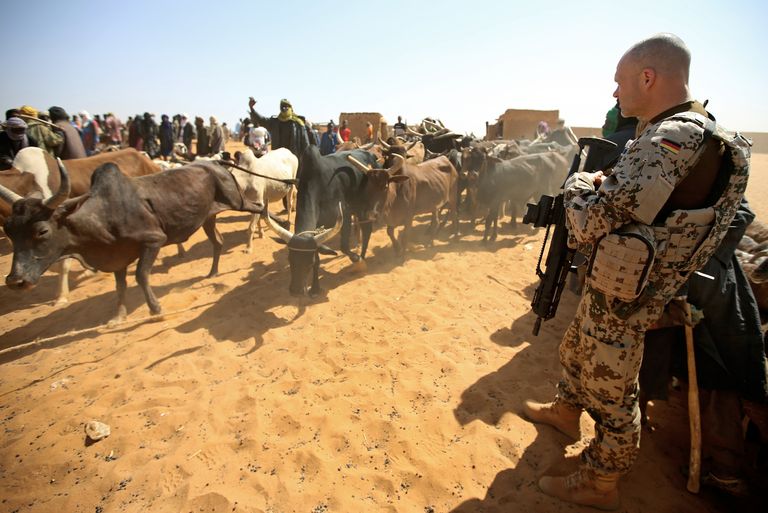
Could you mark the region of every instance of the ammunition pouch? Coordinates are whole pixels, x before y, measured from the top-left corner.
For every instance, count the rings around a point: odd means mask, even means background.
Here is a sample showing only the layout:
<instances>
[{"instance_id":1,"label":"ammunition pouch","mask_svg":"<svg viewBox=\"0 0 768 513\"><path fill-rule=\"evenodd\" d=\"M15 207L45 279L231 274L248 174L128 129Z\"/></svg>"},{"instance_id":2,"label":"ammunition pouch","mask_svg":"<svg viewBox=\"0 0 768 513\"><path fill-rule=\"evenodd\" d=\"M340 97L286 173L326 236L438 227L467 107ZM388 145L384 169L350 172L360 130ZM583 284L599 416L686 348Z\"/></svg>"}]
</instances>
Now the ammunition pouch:
<instances>
[{"instance_id":1,"label":"ammunition pouch","mask_svg":"<svg viewBox=\"0 0 768 513\"><path fill-rule=\"evenodd\" d=\"M656 259L656 243L652 227L645 225L632 223L623 227L616 231L605 236L598 240L592 253L587 274L592 288L608 296L617 298L625 302L633 301L640 295L648 282L650 271Z\"/></svg>"}]
</instances>

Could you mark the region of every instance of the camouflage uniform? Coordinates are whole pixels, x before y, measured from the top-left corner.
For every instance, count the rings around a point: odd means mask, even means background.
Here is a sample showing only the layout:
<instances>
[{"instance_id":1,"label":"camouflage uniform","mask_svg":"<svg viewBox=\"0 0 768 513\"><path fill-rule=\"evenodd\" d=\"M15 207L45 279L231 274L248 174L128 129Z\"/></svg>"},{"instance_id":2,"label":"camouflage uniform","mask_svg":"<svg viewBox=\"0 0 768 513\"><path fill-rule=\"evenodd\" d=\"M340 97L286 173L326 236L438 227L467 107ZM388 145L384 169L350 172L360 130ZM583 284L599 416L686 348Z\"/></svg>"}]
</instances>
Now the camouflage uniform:
<instances>
[{"instance_id":1,"label":"camouflage uniform","mask_svg":"<svg viewBox=\"0 0 768 513\"><path fill-rule=\"evenodd\" d=\"M593 248L605 236L629 225L652 239L655 251L645 287L636 299L623 301L614 296L598 291L589 278L575 318L565 333L559 350L564 372L558 387L558 401L572 407L585 409L596 422L596 435L582 454L582 462L600 474L626 473L634 462L639 448L640 423L638 375L642 358L645 331L661 316L664 306L671 300L693 271L702 267L717 248L734 216L746 187L749 165L749 143L739 135L729 134L700 114L686 112L673 115L646 127L636 140L629 144L613 171L596 192L591 173L576 173L566 181L565 196L570 243ZM719 185L720 196L710 207L694 210L674 210L664 219L656 219L674 189L696 165L706 145L705 126L725 145L724 165L729 165L730 176Z\"/></svg>"},{"instance_id":2,"label":"camouflage uniform","mask_svg":"<svg viewBox=\"0 0 768 513\"><path fill-rule=\"evenodd\" d=\"M62 135L43 124L29 119L28 124L27 133L33 137L38 143L39 147L43 149L55 158L58 150L61 147L64 140Z\"/></svg>"}]
</instances>

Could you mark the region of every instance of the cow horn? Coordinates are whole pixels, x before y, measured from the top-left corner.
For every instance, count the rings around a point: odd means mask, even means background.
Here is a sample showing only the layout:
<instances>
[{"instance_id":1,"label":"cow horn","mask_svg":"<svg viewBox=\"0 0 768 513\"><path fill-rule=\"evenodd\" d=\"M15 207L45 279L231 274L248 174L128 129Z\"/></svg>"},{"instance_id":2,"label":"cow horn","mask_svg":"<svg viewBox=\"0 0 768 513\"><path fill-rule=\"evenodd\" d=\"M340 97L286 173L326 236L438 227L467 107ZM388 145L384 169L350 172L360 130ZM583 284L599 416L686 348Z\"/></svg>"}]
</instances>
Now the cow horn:
<instances>
[{"instance_id":1,"label":"cow horn","mask_svg":"<svg viewBox=\"0 0 768 513\"><path fill-rule=\"evenodd\" d=\"M419 141L413 141L410 145L406 146L406 151L410 151Z\"/></svg>"},{"instance_id":2,"label":"cow horn","mask_svg":"<svg viewBox=\"0 0 768 513\"><path fill-rule=\"evenodd\" d=\"M1 185L0 186L0 199L4 200L10 205L23 198L19 195L13 191Z\"/></svg>"},{"instance_id":3,"label":"cow horn","mask_svg":"<svg viewBox=\"0 0 768 513\"><path fill-rule=\"evenodd\" d=\"M420 137L424 134L415 131L409 127L408 126L406 130L408 134L414 136Z\"/></svg>"},{"instance_id":4,"label":"cow horn","mask_svg":"<svg viewBox=\"0 0 768 513\"><path fill-rule=\"evenodd\" d=\"M388 144L383 140L382 140L380 135L379 134L378 139L380 144L387 150L391 149L390 148L390 145Z\"/></svg>"},{"instance_id":5,"label":"cow horn","mask_svg":"<svg viewBox=\"0 0 768 513\"><path fill-rule=\"evenodd\" d=\"M366 150L370 150L373 147L374 143L372 142L361 146L360 145L360 149Z\"/></svg>"},{"instance_id":6,"label":"cow horn","mask_svg":"<svg viewBox=\"0 0 768 513\"><path fill-rule=\"evenodd\" d=\"M280 237L283 240L287 243L292 239L294 235L291 231L284 228L274 221L268 213L268 204L264 209L264 214L271 229L275 231Z\"/></svg>"},{"instance_id":7,"label":"cow horn","mask_svg":"<svg viewBox=\"0 0 768 513\"><path fill-rule=\"evenodd\" d=\"M361 171L363 172L367 172L371 170L371 167L364 164L351 155L347 155L347 159Z\"/></svg>"},{"instance_id":8,"label":"cow horn","mask_svg":"<svg viewBox=\"0 0 768 513\"><path fill-rule=\"evenodd\" d=\"M390 155L397 158L391 167L386 170L391 175L397 174L402 168L405 162L405 158L401 155L396 153Z\"/></svg>"},{"instance_id":9,"label":"cow horn","mask_svg":"<svg viewBox=\"0 0 768 513\"><path fill-rule=\"evenodd\" d=\"M343 222L343 214L341 202L339 202L339 214L337 218L336 224L332 228L324 230L324 231L314 236L314 239L318 245L323 244L337 233L339 232L342 226Z\"/></svg>"},{"instance_id":10,"label":"cow horn","mask_svg":"<svg viewBox=\"0 0 768 513\"><path fill-rule=\"evenodd\" d=\"M460 137L460 134L457 134L451 131L448 131L434 137L435 140L448 138L459 137Z\"/></svg>"},{"instance_id":11,"label":"cow horn","mask_svg":"<svg viewBox=\"0 0 768 513\"><path fill-rule=\"evenodd\" d=\"M61 181L59 189L56 194L44 201L44 206L52 210L55 209L68 198L71 190L69 177L67 171L60 158L57 158L58 167L59 167Z\"/></svg>"}]
</instances>

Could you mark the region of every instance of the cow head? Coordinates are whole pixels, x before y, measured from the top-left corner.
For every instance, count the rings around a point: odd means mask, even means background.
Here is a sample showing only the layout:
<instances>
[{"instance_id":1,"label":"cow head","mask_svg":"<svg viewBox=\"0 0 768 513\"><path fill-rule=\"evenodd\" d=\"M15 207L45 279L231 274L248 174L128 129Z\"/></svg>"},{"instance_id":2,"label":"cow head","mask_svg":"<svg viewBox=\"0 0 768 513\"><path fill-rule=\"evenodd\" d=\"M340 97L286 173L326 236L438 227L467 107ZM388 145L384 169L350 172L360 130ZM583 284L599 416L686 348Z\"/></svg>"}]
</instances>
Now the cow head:
<instances>
[{"instance_id":1,"label":"cow head","mask_svg":"<svg viewBox=\"0 0 768 513\"><path fill-rule=\"evenodd\" d=\"M324 244L341 229L343 222L343 216L341 203L339 203L339 210L336 224L331 228L303 232L296 234L281 226L273 220L265 207L266 218L270 226L280 238L287 244L289 252L289 263L291 271L291 277L289 287L290 295L301 296L307 295L309 278L314 268L319 262L319 254L336 255L335 251Z\"/></svg>"},{"instance_id":2,"label":"cow head","mask_svg":"<svg viewBox=\"0 0 768 513\"><path fill-rule=\"evenodd\" d=\"M68 209L58 208L68 198L70 191L69 177L63 164L58 160L61 177L60 189L51 197L44 200L32 197L24 198L0 185L0 199L12 204L12 213L4 222L4 231L13 243L13 257L11 274L6 277L6 284L12 289L25 289L34 286L43 272L61 256L66 247L68 232L62 225L62 221L69 213Z\"/></svg>"},{"instance_id":3,"label":"cow head","mask_svg":"<svg viewBox=\"0 0 768 513\"><path fill-rule=\"evenodd\" d=\"M350 155L347 157L350 162L361 171L365 173L366 179L364 184L362 193L363 199L363 214L364 218L360 221L374 221L378 219L382 213L383 208L390 194L394 192L388 185L392 183L401 183L406 181L410 178L400 173L405 160L400 154L392 153L392 166L386 169L374 169L367 166Z\"/></svg>"}]
</instances>

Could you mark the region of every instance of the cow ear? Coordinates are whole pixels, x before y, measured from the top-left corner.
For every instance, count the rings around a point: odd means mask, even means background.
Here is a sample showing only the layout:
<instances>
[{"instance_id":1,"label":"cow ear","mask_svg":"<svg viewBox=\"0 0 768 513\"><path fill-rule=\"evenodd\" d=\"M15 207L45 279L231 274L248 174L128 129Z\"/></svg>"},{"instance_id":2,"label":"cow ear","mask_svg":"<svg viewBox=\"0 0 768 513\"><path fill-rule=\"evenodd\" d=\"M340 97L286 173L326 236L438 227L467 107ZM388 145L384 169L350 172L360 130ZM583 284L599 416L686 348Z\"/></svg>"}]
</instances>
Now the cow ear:
<instances>
[{"instance_id":1,"label":"cow ear","mask_svg":"<svg viewBox=\"0 0 768 513\"><path fill-rule=\"evenodd\" d=\"M75 213L89 196L89 193L81 196L69 199L65 201L56 208L53 214L52 218L57 221L62 221L72 214Z\"/></svg>"},{"instance_id":2,"label":"cow ear","mask_svg":"<svg viewBox=\"0 0 768 513\"><path fill-rule=\"evenodd\" d=\"M321 254L326 255L337 256L337 252L326 246L322 244L321 244L319 245L318 246L318 252Z\"/></svg>"},{"instance_id":3,"label":"cow ear","mask_svg":"<svg viewBox=\"0 0 768 513\"><path fill-rule=\"evenodd\" d=\"M388 177L388 183L401 183L406 181L409 180L410 176L401 175L397 174L399 175L395 175Z\"/></svg>"},{"instance_id":4,"label":"cow ear","mask_svg":"<svg viewBox=\"0 0 768 513\"><path fill-rule=\"evenodd\" d=\"M276 237L271 237L274 241L282 245L287 245L287 241L286 243L282 238Z\"/></svg>"}]
</instances>

